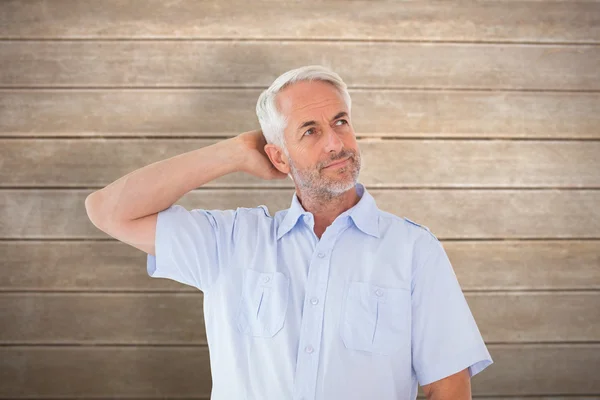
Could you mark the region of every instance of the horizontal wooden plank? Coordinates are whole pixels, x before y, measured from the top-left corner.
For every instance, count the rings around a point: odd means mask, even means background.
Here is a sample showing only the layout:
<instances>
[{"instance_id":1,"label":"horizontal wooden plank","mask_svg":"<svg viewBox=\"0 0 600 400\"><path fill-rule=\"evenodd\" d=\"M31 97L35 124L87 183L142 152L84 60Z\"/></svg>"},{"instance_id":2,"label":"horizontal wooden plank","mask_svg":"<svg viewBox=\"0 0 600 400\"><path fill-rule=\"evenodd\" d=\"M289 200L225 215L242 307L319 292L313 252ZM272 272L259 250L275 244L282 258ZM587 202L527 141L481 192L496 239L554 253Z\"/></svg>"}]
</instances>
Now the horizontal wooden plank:
<instances>
[{"instance_id":1,"label":"horizontal wooden plank","mask_svg":"<svg viewBox=\"0 0 600 400\"><path fill-rule=\"evenodd\" d=\"M284 41L274 42L252 41L233 42L187 41L177 43L161 41L138 41L94 43L83 41L6 41L0 43L0 86L9 87L43 86L110 87L188 87L193 86L228 87L251 86L268 87L279 74L302 65L324 64L340 74L350 87L440 88L558 90L600 90L600 47L580 45L513 45L476 44L370 43L310 42ZM280 60L280 62L264 63L265 59ZM262 62L257 62L258 55Z\"/></svg>"},{"instance_id":2,"label":"horizontal wooden plank","mask_svg":"<svg viewBox=\"0 0 600 400\"><path fill-rule=\"evenodd\" d=\"M508 187L551 187L571 188L600 187L600 142L542 141L393 140L379 141L359 138L358 143L362 154L363 164L361 179L369 187ZM218 140L198 139L114 139L0 139L0 157L3 161L3 167L0 171L0 186L21 187L67 186L102 187L142 166L186 152L214 144ZM224 176L208 183L205 187L241 187L264 186L267 182L246 173L239 172ZM294 188L293 181L288 179L268 181L269 186Z\"/></svg>"},{"instance_id":3,"label":"horizontal wooden plank","mask_svg":"<svg viewBox=\"0 0 600 400\"><path fill-rule=\"evenodd\" d=\"M54 291L182 291L197 292L197 289L166 279L152 279L147 276L145 265L146 254L135 248L119 241L88 242L84 241L0 241L0 270L12 272L8 274L0 274L0 291ZM596 240L583 240L507 241L444 241L443 245L453 266L463 291L480 290L582 290L600 289L600 242Z\"/></svg>"},{"instance_id":4,"label":"horizontal wooden plank","mask_svg":"<svg viewBox=\"0 0 600 400\"><path fill-rule=\"evenodd\" d=\"M204 347L143 347L139 348L123 347L19 347L0 347L0 397L22 398L65 397L129 397L164 398L209 396L212 384L208 349ZM473 378L472 391L475 396L507 396L596 395L600 394L600 382L597 378L598 360L600 356L600 344L579 345L492 345L488 346L495 363Z\"/></svg>"},{"instance_id":5,"label":"horizontal wooden plank","mask_svg":"<svg viewBox=\"0 0 600 400\"><path fill-rule=\"evenodd\" d=\"M146 270L146 254L129 245L115 240L111 242L107 241L96 242L84 241L80 242L66 241L19 241L15 242L7 241L0 242L0 270L12 272L8 274L0 274L0 291L15 290L56 290L65 291L74 290L93 291L97 290L106 291L159 291L164 290L197 292L197 289L166 279L153 279L148 276Z\"/></svg>"},{"instance_id":6,"label":"horizontal wooden plank","mask_svg":"<svg viewBox=\"0 0 600 400\"><path fill-rule=\"evenodd\" d=\"M120 398L138 396L153 398L169 398L199 396L209 396L212 383L208 350L204 347L157 348L111 347L4 347L0 348L0 398L39 398L50 397L59 398L74 397L81 398L104 397Z\"/></svg>"},{"instance_id":7,"label":"horizontal wooden plank","mask_svg":"<svg viewBox=\"0 0 600 400\"><path fill-rule=\"evenodd\" d=\"M173 89L169 90L131 89L114 90L102 89L69 90L65 89L32 90L0 89L0 135L101 135L184 136L236 134L260 127L254 110L261 89ZM350 91L353 100L352 123L359 136L476 137L563 138L600 138L600 112L600 93L566 92L515 92L354 89Z\"/></svg>"},{"instance_id":8,"label":"horizontal wooden plank","mask_svg":"<svg viewBox=\"0 0 600 400\"><path fill-rule=\"evenodd\" d=\"M566 395L564 396L502 396L495 396L491 397L485 396L473 396L473 399L482 400L598 400L598 396L594 395L588 396L578 396ZM418 398L425 398L425 396L417 397Z\"/></svg>"},{"instance_id":9,"label":"horizontal wooden plank","mask_svg":"<svg viewBox=\"0 0 600 400\"><path fill-rule=\"evenodd\" d=\"M492 345L488 346L494 362L488 370L473 378L473 394L482 395L550 395L554 394L583 395L600 395L600 382L597 378L597 370L600 357L600 345L596 344L580 345L564 345Z\"/></svg>"},{"instance_id":10,"label":"horizontal wooden plank","mask_svg":"<svg viewBox=\"0 0 600 400\"><path fill-rule=\"evenodd\" d=\"M569 239L600 238L600 190L519 190L497 189L493 190L477 189L458 190L428 189L396 189L392 190L372 189L371 193L380 209L400 216L405 216L430 228L439 239ZM72 239L111 238L91 223L85 209L85 199L93 190L55 189L49 190L5 189L0 191L0 239ZM278 211L289 208L294 190L258 189L233 189L227 190L201 189L189 192L176 203L187 208L220 209L234 209L241 207L267 206L272 216Z\"/></svg>"},{"instance_id":11,"label":"horizontal wooden plank","mask_svg":"<svg viewBox=\"0 0 600 400\"><path fill-rule=\"evenodd\" d=\"M568 289L600 289L600 243L596 241L505 241L492 242L472 241L450 242L444 240L443 245L452 264L463 290L491 290Z\"/></svg>"},{"instance_id":12,"label":"horizontal wooden plank","mask_svg":"<svg viewBox=\"0 0 600 400\"><path fill-rule=\"evenodd\" d=\"M509 293L467 293L466 298L482 335L487 342L569 342L600 341L600 292L552 292L544 293L513 292Z\"/></svg>"},{"instance_id":13,"label":"horizontal wooden plank","mask_svg":"<svg viewBox=\"0 0 600 400\"><path fill-rule=\"evenodd\" d=\"M101 294L79 293L75 294L53 293L0 293L0 324L3 328L0 333L0 344L28 343L61 344L182 344L191 345L206 344L205 324L203 314L203 294L197 290L195 293L143 294Z\"/></svg>"},{"instance_id":14,"label":"horizontal wooden plank","mask_svg":"<svg viewBox=\"0 0 600 400\"><path fill-rule=\"evenodd\" d=\"M588 396L571 395L553 396L530 396L532 395L524 396L478 396L476 395L471 397L472 399L481 400L598 400L598 396L594 395ZM416 399L426 399L426 397L423 393L421 388L420 388Z\"/></svg>"},{"instance_id":15,"label":"horizontal wooden plank","mask_svg":"<svg viewBox=\"0 0 600 400\"><path fill-rule=\"evenodd\" d=\"M30 1L4 0L0 17L0 38L259 38L263 39L298 38L321 39L325 38L354 39L477 41L599 42L600 29L597 23L600 7L597 2L572 1L539 3L528 1L493 1L460 3L430 2L360 1L346 2L342 0L324 2L310 1L288 3L284 6L272 1L256 1L250 8L241 0L230 1L223 8L217 0L196 2L129 1L125 3L114 0L99 3L92 0L63 0L49 7L43 0Z\"/></svg>"},{"instance_id":16,"label":"horizontal wooden plank","mask_svg":"<svg viewBox=\"0 0 600 400\"><path fill-rule=\"evenodd\" d=\"M0 333L0 344L132 344L207 344L203 315L203 293L192 293L146 294L38 293L0 293L0 325L4 327ZM565 341L574 342L600 341L600 292L511 292L507 293L466 293L467 300L486 343L555 342Z\"/></svg>"}]
</instances>

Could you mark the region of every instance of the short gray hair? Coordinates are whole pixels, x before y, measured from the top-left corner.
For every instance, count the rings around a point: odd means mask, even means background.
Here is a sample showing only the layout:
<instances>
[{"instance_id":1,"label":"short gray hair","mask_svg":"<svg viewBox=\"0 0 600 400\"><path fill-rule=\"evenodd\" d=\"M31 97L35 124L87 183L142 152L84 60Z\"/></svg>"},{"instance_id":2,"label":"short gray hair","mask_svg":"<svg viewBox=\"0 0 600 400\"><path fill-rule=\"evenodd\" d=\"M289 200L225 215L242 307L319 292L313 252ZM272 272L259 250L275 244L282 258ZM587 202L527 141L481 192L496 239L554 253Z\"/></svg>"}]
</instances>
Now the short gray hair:
<instances>
[{"instance_id":1,"label":"short gray hair","mask_svg":"<svg viewBox=\"0 0 600 400\"><path fill-rule=\"evenodd\" d=\"M276 99L277 94L283 89L294 82L303 81L321 80L332 84L339 91L343 98L350 114L351 106L351 99L346 85L339 75L328 68L320 65L310 65L288 71L279 76L271 85L270 87L261 93L258 99L256 107L256 112L262 131L267 143L275 144L282 148L286 155L290 157L285 144L284 130L288 122L286 117L281 114L277 108Z\"/></svg>"}]
</instances>

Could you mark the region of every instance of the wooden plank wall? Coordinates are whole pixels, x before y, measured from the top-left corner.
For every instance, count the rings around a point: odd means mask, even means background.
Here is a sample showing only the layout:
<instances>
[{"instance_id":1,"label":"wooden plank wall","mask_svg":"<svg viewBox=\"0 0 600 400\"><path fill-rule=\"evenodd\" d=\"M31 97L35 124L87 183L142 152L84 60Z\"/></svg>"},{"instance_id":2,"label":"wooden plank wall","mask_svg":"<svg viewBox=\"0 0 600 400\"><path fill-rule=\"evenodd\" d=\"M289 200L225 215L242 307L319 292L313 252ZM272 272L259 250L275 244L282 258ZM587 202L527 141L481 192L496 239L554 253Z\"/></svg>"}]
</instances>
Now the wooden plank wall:
<instances>
[{"instance_id":1,"label":"wooden plank wall","mask_svg":"<svg viewBox=\"0 0 600 400\"><path fill-rule=\"evenodd\" d=\"M253 110L258 94L284 71L306 64L327 64L347 80L353 100L353 120L366 163L361 177L382 209L426 224L443 242L496 364L472 380L476 399L588 399L600 397L600 45L600 3L577 1L486 1L482 2L308 1L299 2L185 1L3 0L0 4L0 361L0 398L209 398L211 380L201 303L203 294L176 282L150 279L145 272L145 254L97 230L87 218L83 202L87 194L142 166L259 127ZM244 174L231 174L190 193L177 202L189 208L230 208L266 204L273 213L288 206L293 189L291 180L264 182Z\"/></svg>"}]
</instances>

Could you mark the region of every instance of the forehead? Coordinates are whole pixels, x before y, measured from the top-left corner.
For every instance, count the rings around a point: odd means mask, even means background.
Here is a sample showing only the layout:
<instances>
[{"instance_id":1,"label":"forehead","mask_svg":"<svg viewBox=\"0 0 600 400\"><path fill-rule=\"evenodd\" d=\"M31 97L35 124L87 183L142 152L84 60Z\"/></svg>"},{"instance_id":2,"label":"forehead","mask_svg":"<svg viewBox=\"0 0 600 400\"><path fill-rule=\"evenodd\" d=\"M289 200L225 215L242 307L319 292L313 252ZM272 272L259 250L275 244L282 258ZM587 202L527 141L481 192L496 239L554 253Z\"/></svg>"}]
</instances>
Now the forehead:
<instances>
[{"instance_id":1,"label":"forehead","mask_svg":"<svg viewBox=\"0 0 600 400\"><path fill-rule=\"evenodd\" d=\"M340 111L348 111L342 96L334 85L325 81L304 81L296 82L286 87L277 94L277 102L278 108L282 114L288 118L290 122L299 122L306 119L317 119L321 113L331 113L336 114ZM326 115L327 119L334 115Z\"/></svg>"}]
</instances>

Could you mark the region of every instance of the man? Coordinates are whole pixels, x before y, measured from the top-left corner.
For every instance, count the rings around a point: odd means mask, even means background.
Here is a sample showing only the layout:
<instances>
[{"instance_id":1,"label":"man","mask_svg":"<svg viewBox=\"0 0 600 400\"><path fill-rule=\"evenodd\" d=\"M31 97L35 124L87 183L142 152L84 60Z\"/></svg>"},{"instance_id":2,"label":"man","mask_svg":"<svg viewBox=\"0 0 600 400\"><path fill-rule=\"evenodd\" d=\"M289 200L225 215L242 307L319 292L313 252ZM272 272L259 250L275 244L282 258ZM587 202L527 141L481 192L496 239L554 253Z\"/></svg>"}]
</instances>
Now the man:
<instances>
[{"instance_id":1,"label":"man","mask_svg":"<svg viewBox=\"0 0 600 400\"><path fill-rule=\"evenodd\" d=\"M335 399L415 399L419 383L430 400L471 399L470 378L493 363L463 295L443 246L427 228L379 209L367 189L357 181L361 167L361 156L351 121L351 101L343 81L337 74L321 66L308 66L284 73L259 98L256 111L262 128L138 169L88 197L86 207L93 224L116 238L148 253L147 268L149 276L172 279L202 290L213 384L211 400L258 399L330 400ZM174 204L185 193L233 171L242 171L266 179L285 179L289 174L296 186L290 208L271 215L264 205L252 208L239 207L235 210L189 210Z\"/></svg>"}]
</instances>

